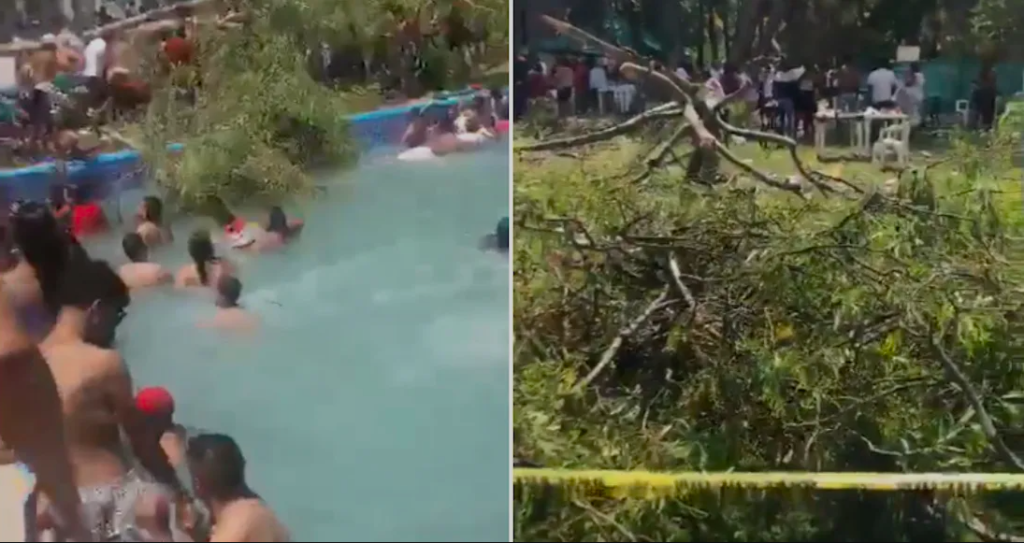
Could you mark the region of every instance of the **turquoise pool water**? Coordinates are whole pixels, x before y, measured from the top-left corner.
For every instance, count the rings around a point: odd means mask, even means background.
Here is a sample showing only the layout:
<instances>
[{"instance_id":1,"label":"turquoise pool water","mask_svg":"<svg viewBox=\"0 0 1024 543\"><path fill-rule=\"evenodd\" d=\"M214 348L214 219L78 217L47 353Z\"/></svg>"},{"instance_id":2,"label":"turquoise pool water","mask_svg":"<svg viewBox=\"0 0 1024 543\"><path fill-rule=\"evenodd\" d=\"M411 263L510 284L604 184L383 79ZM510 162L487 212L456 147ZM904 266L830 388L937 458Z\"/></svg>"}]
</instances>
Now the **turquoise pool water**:
<instances>
[{"instance_id":1,"label":"turquoise pool water","mask_svg":"<svg viewBox=\"0 0 1024 543\"><path fill-rule=\"evenodd\" d=\"M180 423L234 435L247 454L251 483L289 523L296 541L509 541L508 293L509 263L505 256L478 251L477 243L508 210L508 150L503 146L474 155L460 156L438 163L402 163L380 156L366 158L358 170L324 181L330 190L314 202L288 211L308 221L302 238L282 254L236 259L244 286L243 301L266 321L262 337L248 342L225 339L194 324L213 309L211 299L198 293L154 292L136 296L119 333L120 348L138 386L166 385L177 398ZM176 245L154 255L154 259L175 266L186 263L184 241L194 224L175 224ZM92 254L120 265L119 237L114 236L89 243ZM141 195L122 197L126 214Z\"/></svg>"}]
</instances>

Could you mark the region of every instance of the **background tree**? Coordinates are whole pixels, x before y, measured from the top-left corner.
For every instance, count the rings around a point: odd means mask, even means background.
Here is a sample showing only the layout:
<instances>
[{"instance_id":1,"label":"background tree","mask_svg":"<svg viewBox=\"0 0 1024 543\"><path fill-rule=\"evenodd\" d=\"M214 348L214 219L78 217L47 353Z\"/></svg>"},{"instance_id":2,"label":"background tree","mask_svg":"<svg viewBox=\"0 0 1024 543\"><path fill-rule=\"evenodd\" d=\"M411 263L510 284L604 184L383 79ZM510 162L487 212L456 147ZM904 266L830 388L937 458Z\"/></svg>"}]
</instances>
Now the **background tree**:
<instances>
[{"instance_id":1,"label":"background tree","mask_svg":"<svg viewBox=\"0 0 1024 543\"><path fill-rule=\"evenodd\" d=\"M352 79L341 89L318 83L310 69L322 43L337 49L356 48L370 63L379 52L386 69L404 79L417 79L407 52L415 51L429 66L451 57L466 58L461 49L451 51L438 22L460 9L465 19L485 29L471 45L498 47L508 37L507 2L487 0L480 3L403 0L364 2L356 0L240 0L235 7L251 15L243 27L226 30L207 25L199 33L199 65L168 76L167 82L183 77L196 83L193 102L183 102L175 85L160 85L143 124L143 145L148 163L155 166L157 183L185 207L200 208L214 201L213 214L222 213L222 203L275 201L309 192L314 188L310 173L315 168L344 166L358 157L355 142L351 141L345 115L375 108L380 102L380 92L366 77ZM469 81L469 72L445 65L431 86L460 89ZM184 153L170 157L163 151L169 142L184 142ZM401 85L407 89L416 86L408 80Z\"/></svg>"}]
</instances>

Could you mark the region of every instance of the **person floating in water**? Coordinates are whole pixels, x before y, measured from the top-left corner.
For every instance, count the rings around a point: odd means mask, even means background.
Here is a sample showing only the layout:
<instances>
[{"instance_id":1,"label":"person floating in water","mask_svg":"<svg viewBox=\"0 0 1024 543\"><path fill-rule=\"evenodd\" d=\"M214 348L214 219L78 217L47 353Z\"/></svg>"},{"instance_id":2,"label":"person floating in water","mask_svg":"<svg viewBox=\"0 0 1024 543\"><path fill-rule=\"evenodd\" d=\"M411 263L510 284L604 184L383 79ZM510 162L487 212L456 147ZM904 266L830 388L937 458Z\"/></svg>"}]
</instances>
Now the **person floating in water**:
<instances>
[{"instance_id":1,"label":"person floating in water","mask_svg":"<svg viewBox=\"0 0 1024 543\"><path fill-rule=\"evenodd\" d=\"M481 249L505 253L509 251L510 242L509 227L509 219L506 215L497 224L494 233L486 235L481 241Z\"/></svg>"},{"instance_id":2,"label":"person floating in water","mask_svg":"<svg viewBox=\"0 0 1024 543\"><path fill-rule=\"evenodd\" d=\"M190 237L188 241L188 252L193 262L182 267L175 276L175 285L180 288L191 287L216 286L221 276L232 274L234 269L230 262L217 256L209 232L205 230L196 230Z\"/></svg>"},{"instance_id":3,"label":"person floating in water","mask_svg":"<svg viewBox=\"0 0 1024 543\"><path fill-rule=\"evenodd\" d=\"M242 282L237 278L229 275L225 275L220 277L217 283L217 297L216 301L217 311L211 319L201 322L200 326L206 328L212 328L237 332L251 332L259 327L259 321L256 316L242 307L239 302L242 289Z\"/></svg>"},{"instance_id":4,"label":"person floating in water","mask_svg":"<svg viewBox=\"0 0 1024 543\"><path fill-rule=\"evenodd\" d=\"M173 283L174 279L172 275L159 264L148 261L149 248L140 234L132 232L125 235L122 241L122 249L130 262L122 265L118 270L118 274L128 287L132 290L157 286Z\"/></svg>"},{"instance_id":5,"label":"person floating in water","mask_svg":"<svg viewBox=\"0 0 1024 543\"><path fill-rule=\"evenodd\" d=\"M248 486L245 477L245 459L237 443L231 437L221 434L201 434L189 439L186 451L190 470L192 474L196 496L203 501L212 514L213 526L210 537L211 542L242 542L265 543L291 541L290 533L283 523L257 493Z\"/></svg>"},{"instance_id":6,"label":"person floating in water","mask_svg":"<svg viewBox=\"0 0 1024 543\"><path fill-rule=\"evenodd\" d=\"M147 196L143 200L136 215L139 222L136 232L143 240L148 247L156 247L173 242L173 236L170 229L163 224L163 204L160 198L153 196Z\"/></svg>"},{"instance_id":7,"label":"person floating in water","mask_svg":"<svg viewBox=\"0 0 1024 543\"><path fill-rule=\"evenodd\" d=\"M253 247L256 251L263 252L279 249L300 235L304 226L304 221L297 219L289 220L280 206L275 206L270 209L267 222L263 232L259 237Z\"/></svg>"}]
</instances>

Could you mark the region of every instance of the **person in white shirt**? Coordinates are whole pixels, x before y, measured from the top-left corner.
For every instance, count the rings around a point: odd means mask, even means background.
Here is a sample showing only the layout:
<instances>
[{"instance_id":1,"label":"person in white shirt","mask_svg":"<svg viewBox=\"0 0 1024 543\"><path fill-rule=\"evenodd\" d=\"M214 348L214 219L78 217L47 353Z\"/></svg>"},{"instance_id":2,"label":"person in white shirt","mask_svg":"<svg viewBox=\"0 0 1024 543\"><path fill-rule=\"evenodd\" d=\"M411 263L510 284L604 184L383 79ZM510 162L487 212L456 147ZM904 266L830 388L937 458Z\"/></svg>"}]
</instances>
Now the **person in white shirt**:
<instances>
[{"instance_id":1,"label":"person in white shirt","mask_svg":"<svg viewBox=\"0 0 1024 543\"><path fill-rule=\"evenodd\" d=\"M96 107L105 100L105 77L108 40L113 37L110 32L104 32L90 41L86 46L83 54L84 58L84 66L82 74L86 81L87 88L89 89L91 106Z\"/></svg>"},{"instance_id":2,"label":"person in white shirt","mask_svg":"<svg viewBox=\"0 0 1024 543\"><path fill-rule=\"evenodd\" d=\"M891 63L885 60L881 65L868 75L866 82L869 89L872 107L876 109L890 109L896 106L894 100L895 94L899 86L899 82L897 77L891 68Z\"/></svg>"},{"instance_id":3,"label":"person in white shirt","mask_svg":"<svg viewBox=\"0 0 1024 543\"><path fill-rule=\"evenodd\" d=\"M604 103L606 97L605 93L609 91L609 85L607 72L603 64L603 60L599 59L594 62L590 69L588 78L591 107L597 107L602 114L605 108Z\"/></svg>"},{"instance_id":4,"label":"person in white shirt","mask_svg":"<svg viewBox=\"0 0 1024 543\"><path fill-rule=\"evenodd\" d=\"M688 71L684 65L681 63L675 68L675 73L677 77L684 81L690 81L690 76Z\"/></svg>"}]
</instances>

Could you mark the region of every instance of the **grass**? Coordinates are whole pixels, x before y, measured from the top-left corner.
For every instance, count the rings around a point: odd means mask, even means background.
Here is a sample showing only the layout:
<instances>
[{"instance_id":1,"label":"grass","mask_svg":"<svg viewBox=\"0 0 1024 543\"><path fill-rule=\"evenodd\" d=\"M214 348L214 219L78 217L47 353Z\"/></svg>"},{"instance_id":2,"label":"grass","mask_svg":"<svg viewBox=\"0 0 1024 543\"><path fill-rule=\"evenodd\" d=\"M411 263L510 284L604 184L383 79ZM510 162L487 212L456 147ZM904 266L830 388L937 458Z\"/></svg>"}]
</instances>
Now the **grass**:
<instances>
[{"instance_id":1,"label":"grass","mask_svg":"<svg viewBox=\"0 0 1024 543\"><path fill-rule=\"evenodd\" d=\"M1021 171L1010 167L1006 142L955 140L936 166L904 173L894 202L812 195L808 201L742 179L710 190L687 182L671 167L637 184L638 159L654 142L623 138L560 153L517 154L515 160L514 330L515 342L513 406L516 456L552 467L670 471L1014 471L991 450L964 395L965 387L978 387L1011 448L1024 446L1012 428L1024 423L1018 408L1002 407L1024 384L1024 376L1014 358L1022 347L1017 311L1024 307L1024 279L1017 264L1022 228ZM994 496L927 495L913 492L813 492L797 489L700 491L684 488L655 500L613 499L598 487L560 484L517 486L515 536L517 541L916 541L971 540L958 520L979 515L999 529L1012 529L1021 514ZM670 282L665 262L673 251L697 308L678 296L630 335L596 379L578 388L618 334ZM873 189L895 176L865 163L817 164L811 149L800 150L808 164ZM742 159L782 176L796 173L787 153L741 144L732 148ZM952 382L937 359L934 344L948 352L967 377L966 385ZM864 325L897 315L878 335L864 333ZM922 511L925 503L944 512L941 519Z\"/></svg>"}]
</instances>

